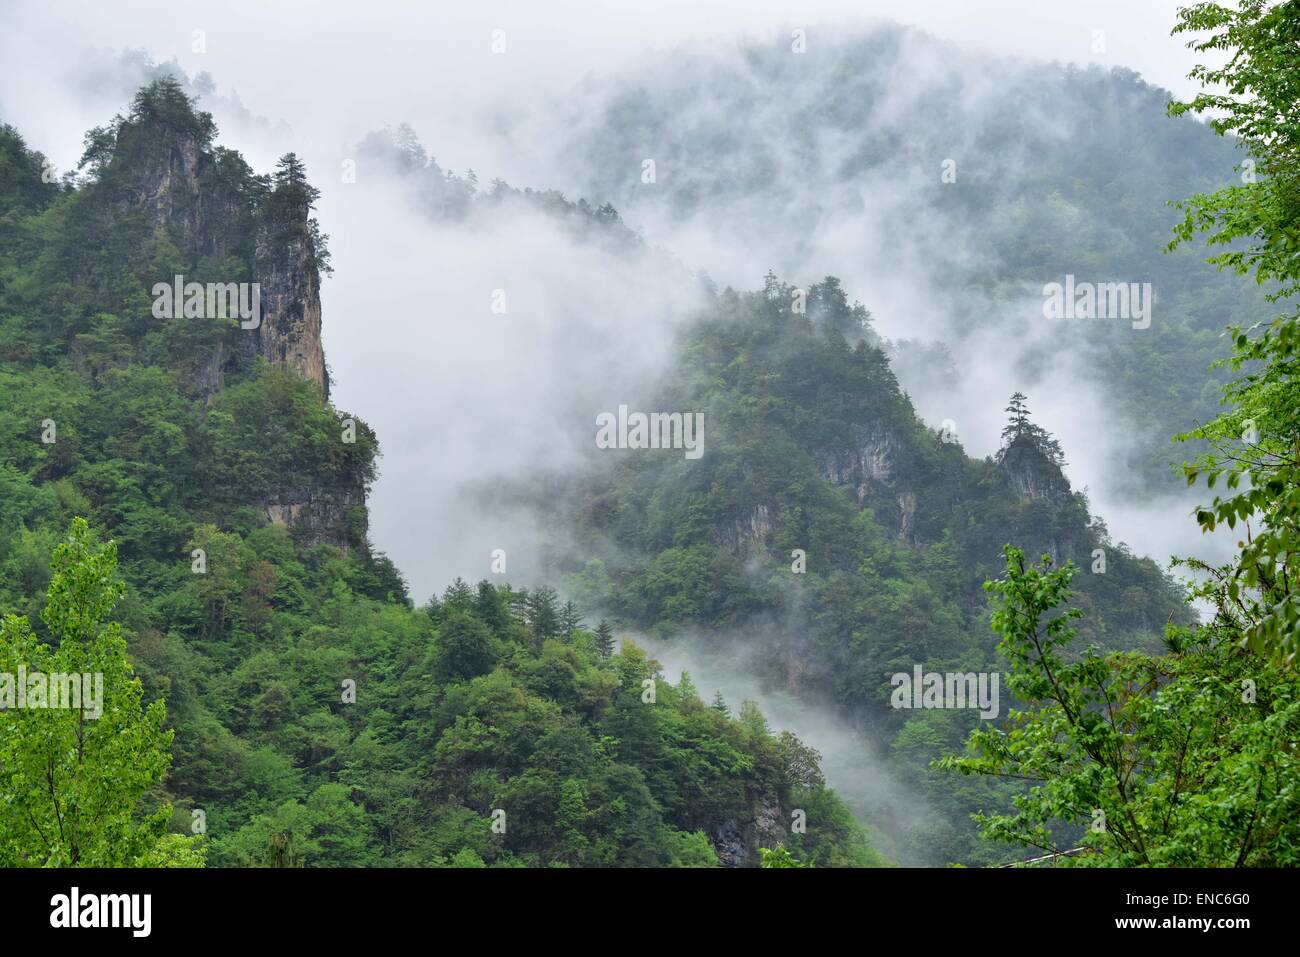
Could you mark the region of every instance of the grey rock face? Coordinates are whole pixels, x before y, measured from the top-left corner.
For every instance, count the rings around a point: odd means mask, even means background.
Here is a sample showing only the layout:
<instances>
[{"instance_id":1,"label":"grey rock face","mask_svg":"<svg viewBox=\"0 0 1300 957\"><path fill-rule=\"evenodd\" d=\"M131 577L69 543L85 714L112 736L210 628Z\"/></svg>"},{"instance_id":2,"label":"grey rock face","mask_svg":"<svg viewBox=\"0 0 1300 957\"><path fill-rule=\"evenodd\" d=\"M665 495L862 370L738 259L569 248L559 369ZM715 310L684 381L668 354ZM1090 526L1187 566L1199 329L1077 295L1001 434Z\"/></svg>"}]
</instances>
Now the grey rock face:
<instances>
[{"instance_id":1,"label":"grey rock face","mask_svg":"<svg viewBox=\"0 0 1300 957\"><path fill-rule=\"evenodd\" d=\"M789 835L787 821L779 804L774 795L765 795L754 801L749 818L739 819L732 818L718 823L707 831L718 857L720 866L734 868L758 866L759 860L758 848L788 843Z\"/></svg>"},{"instance_id":2,"label":"grey rock face","mask_svg":"<svg viewBox=\"0 0 1300 957\"><path fill-rule=\"evenodd\" d=\"M1061 469L1047 458L1040 449L1027 439L1017 439L1004 450L999 461L1002 472L1012 490L1023 499L1041 499L1058 506L1068 504L1072 496L1070 486Z\"/></svg>"},{"instance_id":3,"label":"grey rock face","mask_svg":"<svg viewBox=\"0 0 1300 957\"><path fill-rule=\"evenodd\" d=\"M310 238L306 230L284 237L281 231L262 228L258 234L256 254L256 280L260 285L261 307L261 325L256 331L257 352L273 365L289 368L318 385L327 396L329 387L321 337L320 279Z\"/></svg>"}]
</instances>

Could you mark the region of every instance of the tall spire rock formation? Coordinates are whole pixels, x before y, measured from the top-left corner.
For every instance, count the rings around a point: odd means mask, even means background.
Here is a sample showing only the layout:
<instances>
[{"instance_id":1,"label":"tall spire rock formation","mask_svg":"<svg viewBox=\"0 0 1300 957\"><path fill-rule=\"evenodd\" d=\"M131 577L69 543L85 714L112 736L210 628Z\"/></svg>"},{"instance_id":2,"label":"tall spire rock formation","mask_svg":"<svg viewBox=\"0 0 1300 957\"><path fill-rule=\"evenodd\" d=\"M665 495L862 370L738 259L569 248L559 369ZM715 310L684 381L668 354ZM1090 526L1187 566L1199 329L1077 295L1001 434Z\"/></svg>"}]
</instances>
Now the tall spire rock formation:
<instances>
[{"instance_id":1,"label":"tall spire rock formation","mask_svg":"<svg viewBox=\"0 0 1300 957\"><path fill-rule=\"evenodd\" d=\"M311 211L319 192L308 184L302 162L292 153L282 158L272 176L256 176L238 152L213 144L216 131L210 115L198 110L176 80L164 77L138 92L129 115L90 132L82 165L94 180L86 202L105 229L138 231L143 243L137 271L146 282L170 281L174 271L183 270L187 281L258 283L260 294L260 323L251 328L232 328L198 355L173 357L190 364L195 388L210 395L220 390L226 373L261 356L271 365L289 368L328 393L328 377L321 339L320 273L329 269L325 240Z\"/></svg>"},{"instance_id":2,"label":"tall spire rock formation","mask_svg":"<svg viewBox=\"0 0 1300 957\"><path fill-rule=\"evenodd\" d=\"M215 144L216 127L175 78L163 77L140 89L126 114L88 133L78 176L53 189L62 199L43 265L47 287L63 291L65 302L41 330L50 337L50 356L66 348L72 366L94 386L110 391L140 368L162 371L182 401L193 402L199 414L183 439L213 451L208 498L211 509L252 509L269 523L290 528L298 542L367 547L366 488L373 476L374 436L355 416L343 423L328 400L329 378L322 346L321 273L330 271L327 242L312 211L320 193L308 182L303 162L293 153L284 155L270 174L258 176L238 152ZM294 442L304 427L312 430L313 442ZM269 464L253 471L247 462L260 456Z\"/></svg>"},{"instance_id":3,"label":"tall spire rock formation","mask_svg":"<svg viewBox=\"0 0 1300 957\"><path fill-rule=\"evenodd\" d=\"M322 316L320 298L320 277L311 236L305 231L299 236L277 236L269 229L259 229L256 250L256 280L260 285L262 322L257 331L257 352L273 365L287 367L320 386L328 397L329 383L321 339Z\"/></svg>"},{"instance_id":4,"label":"tall spire rock formation","mask_svg":"<svg viewBox=\"0 0 1300 957\"><path fill-rule=\"evenodd\" d=\"M327 396L329 385L321 338L320 271L328 268L328 256L316 221L310 213L319 192L307 182L302 162L292 153L282 158L275 173L273 189L259 210L254 259L256 280L260 283L262 323L258 330L257 352L272 364L287 367L320 386Z\"/></svg>"}]
</instances>

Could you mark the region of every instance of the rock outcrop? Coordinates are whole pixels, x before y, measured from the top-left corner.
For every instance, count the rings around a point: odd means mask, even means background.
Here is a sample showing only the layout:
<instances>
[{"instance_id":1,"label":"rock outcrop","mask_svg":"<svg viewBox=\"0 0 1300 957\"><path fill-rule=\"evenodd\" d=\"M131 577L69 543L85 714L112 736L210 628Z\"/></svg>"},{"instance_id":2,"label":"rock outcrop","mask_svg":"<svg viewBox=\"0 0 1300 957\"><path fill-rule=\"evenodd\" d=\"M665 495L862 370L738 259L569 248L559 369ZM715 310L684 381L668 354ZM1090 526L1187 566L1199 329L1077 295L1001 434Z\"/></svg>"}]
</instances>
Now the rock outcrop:
<instances>
[{"instance_id":1,"label":"rock outcrop","mask_svg":"<svg viewBox=\"0 0 1300 957\"><path fill-rule=\"evenodd\" d=\"M368 531L364 489L359 486L324 487L310 482L296 488L281 490L275 499L261 503L267 519L272 523L292 530L296 539L307 545L327 543L348 547L362 545Z\"/></svg>"},{"instance_id":2,"label":"rock outcrop","mask_svg":"<svg viewBox=\"0 0 1300 957\"><path fill-rule=\"evenodd\" d=\"M741 555L756 547L761 549L765 547L772 530L773 524L768 505L760 504L749 509L747 513L737 518L728 525L715 531L714 540L717 544L734 554Z\"/></svg>"},{"instance_id":3,"label":"rock outcrop","mask_svg":"<svg viewBox=\"0 0 1300 957\"><path fill-rule=\"evenodd\" d=\"M257 285L258 322L241 321L196 338L188 351L176 350L165 359L192 395L212 400L233 376L247 376L260 358L314 383L328 399L329 383L322 343L321 268L328 258L312 211L318 192L308 184L303 166L293 153L282 158L271 176L256 176L238 153L214 146L215 128L209 115L198 110L173 79L152 82L137 95L130 116L92 134L87 156L97 180L90 193L92 209L106 227L138 229L143 249L165 263L168 274L183 271L186 282ZM271 501L256 503L273 523L289 526L305 541L355 545L359 527L364 541L365 486L361 478L345 487L307 474L289 477L294 484ZM145 276L146 283L173 283L174 274Z\"/></svg>"},{"instance_id":4,"label":"rock outcrop","mask_svg":"<svg viewBox=\"0 0 1300 957\"><path fill-rule=\"evenodd\" d=\"M259 229L256 250L256 280L260 285L261 307L261 324L256 330L256 352L273 365L289 368L318 385L328 396L329 385L321 338L320 278L312 238L304 223L301 229L290 231L265 227Z\"/></svg>"},{"instance_id":5,"label":"rock outcrop","mask_svg":"<svg viewBox=\"0 0 1300 957\"><path fill-rule=\"evenodd\" d=\"M708 830L708 835L722 867L735 868L758 866L759 861L758 848L763 847L771 848L788 841L788 822L779 803L773 795L765 795L754 801L750 816L744 819L729 818L716 824Z\"/></svg>"},{"instance_id":6,"label":"rock outcrop","mask_svg":"<svg viewBox=\"0 0 1300 957\"><path fill-rule=\"evenodd\" d=\"M893 475L893 456L897 447L897 440L890 431L878 428L866 429L852 452L824 452L817 455L818 463L829 480L835 484L853 491L861 505L873 489L891 482Z\"/></svg>"},{"instance_id":7,"label":"rock outcrop","mask_svg":"<svg viewBox=\"0 0 1300 957\"><path fill-rule=\"evenodd\" d=\"M822 472L829 481L852 494L859 506L871 507L878 521L893 528L899 540L913 544L915 536L917 500L915 491L904 476L900 475L899 460L902 444L898 434L885 424L876 423L863 428L858 439L850 449L821 451L815 457Z\"/></svg>"},{"instance_id":8,"label":"rock outcrop","mask_svg":"<svg viewBox=\"0 0 1300 957\"><path fill-rule=\"evenodd\" d=\"M1070 504L1073 495L1068 481L1060 467L1047 456L1030 438L1022 436L1011 442L1001 453L998 460L999 467L1008 485L1022 500L1042 500L1059 507Z\"/></svg>"},{"instance_id":9,"label":"rock outcrop","mask_svg":"<svg viewBox=\"0 0 1300 957\"><path fill-rule=\"evenodd\" d=\"M203 271L202 281L258 283L260 295L260 322L256 327L232 329L214 371L212 355L195 357L194 366L203 389L210 395L221 388L221 366L230 356L263 357L272 365L290 368L328 393L328 379L321 338L320 249L311 209L317 194L307 183L301 163L291 154L283 159L272 178L255 178L239 155L212 147L215 131L207 114L196 112L180 90L163 82L143 90L131 119L120 122L113 145L104 157L102 179L111 206L130 216L143 215L150 231L167 239L190 265ZM157 281L171 282L169 275L155 277Z\"/></svg>"}]
</instances>

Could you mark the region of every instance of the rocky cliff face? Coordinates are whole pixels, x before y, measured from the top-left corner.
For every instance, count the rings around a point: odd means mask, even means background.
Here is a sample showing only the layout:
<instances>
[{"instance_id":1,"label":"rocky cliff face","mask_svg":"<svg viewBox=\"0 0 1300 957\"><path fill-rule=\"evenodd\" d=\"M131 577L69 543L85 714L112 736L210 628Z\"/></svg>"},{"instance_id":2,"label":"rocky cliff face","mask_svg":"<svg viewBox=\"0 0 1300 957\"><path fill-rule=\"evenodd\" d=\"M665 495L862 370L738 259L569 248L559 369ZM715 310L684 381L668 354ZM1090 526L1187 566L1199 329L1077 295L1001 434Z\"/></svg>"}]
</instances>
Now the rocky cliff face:
<instances>
[{"instance_id":1,"label":"rocky cliff face","mask_svg":"<svg viewBox=\"0 0 1300 957\"><path fill-rule=\"evenodd\" d=\"M368 528L364 489L359 486L323 486L316 483L306 482L290 488L281 489L274 499L261 503L269 522L291 530L297 540L306 545L325 543L346 547L364 545Z\"/></svg>"},{"instance_id":2,"label":"rocky cliff face","mask_svg":"<svg viewBox=\"0 0 1300 957\"><path fill-rule=\"evenodd\" d=\"M1022 499L1042 500L1059 507L1069 504L1072 499L1072 492L1068 481L1059 467L1046 456L1033 441L1025 437L1016 439L1004 449L998 461L1002 473L1009 487Z\"/></svg>"},{"instance_id":3,"label":"rocky cliff face","mask_svg":"<svg viewBox=\"0 0 1300 957\"><path fill-rule=\"evenodd\" d=\"M734 554L743 555L752 548L765 548L772 530L773 522L769 507L763 503L754 506L735 518L730 524L716 529L713 536L715 543Z\"/></svg>"},{"instance_id":4,"label":"rocky cliff face","mask_svg":"<svg viewBox=\"0 0 1300 957\"><path fill-rule=\"evenodd\" d=\"M832 483L850 492L860 506L871 506L878 520L893 528L900 541L914 542L917 503L915 490L898 475L897 460L901 446L899 436L887 426L873 424L863 429L857 441L850 450L821 451L815 456L823 475Z\"/></svg>"},{"instance_id":5,"label":"rocky cliff face","mask_svg":"<svg viewBox=\"0 0 1300 957\"><path fill-rule=\"evenodd\" d=\"M256 331L256 352L273 365L289 368L321 387L328 397L329 385L321 338L320 278L311 234L304 228L288 232L263 226L257 234L255 279L260 285L262 324Z\"/></svg>"},{"instance_id":6,"label":"rocky cliff face","mask_svg":"<svg viewBox=\"0 0 1300 957\"><path fill-rule=\"evenodd\" d=\"M130 117L92 135L91 159L97 177L92 205L105 228L137 229L143 248L150 248L167 271L183 271L186 281L257 284L260 310L256 326L244 322L195 343L186 354L173 354L165 358L193 394L210 399L223 390L229 377L247 374L260 356L273 366L289 369L320 388L327 399L329 384L321 337L320 265L324 260L321 240L310 211L318 193L307 182L302 164L291 154L283 158L272 177L256 177L239 154L213 146L215 128L208 114L197 111L179 87L164 80L147 87L138 94ZM314 480L310 475L285 476L286 487L271 500L257 503L271 522L294 528L305 541L354 545L358 526L364 539L365 488L360 480L346 487ZM173 275L143 275L145 283L172 283Z\"/></svg>"},{"instance_id":7,"label":"rocky cliff face","mask_svg":"<svg viewBox=\"0 0 1300 957\"><path fill-rule=\"evenodd\" d=\"M189 261L216 260L237 253L233 227L242 220L247 201L234 184L222 179L214 153L205 148L203 131L149 118L120 128L116 153L130 159L114 163L111 184L127 205L143 211L149 224L165 232Z\"/></svg>"},{"instance_id":8,"label":"rocky cliff face","mask_svg":"<svg viewBox=\"0 0 1300 957\"><path fill-rule=\"evenodd\" d=\"M143 213L150 230L167 236L189 263L203 272L202 281L256 282L260 290L260 325L234 330L217 355L196 356L195 367L201 385L210 392L221 388L219 371L229 355L262 356L272 365L288 367L329 393L321 336L320 272L310 208L315 194L306 184L296 159L288 174L280 169L272 182L256 179L238 154L210 148L213 131L206 114L196 114L166 90L160 90L142 115L119 126L106 181L118 202L133 214Z\"/></svg>"},{"instance_id":9,"label":"rocky cliff face","mask_svg":"<svg viewBox=\"0 0 1300 957\"><path fill-rule=\"evenodd\" d=\"M864 502L874 487L889 483L893 476L892 457L897 445L895 437L888 430L873 427L865 430L852 452L821 452L817 457L823 472L833 484L851 489L860 503Z\"/></svg>"},{"instance_id":10,"label":"rocky cliff face","mask_svg":"<svg viewBox=\"0 0 1300 957\"><path fill-rule=\"evenodd\" d=\"M1090 546L1085 525L1086 514L1078 503L1068 480L1058 464L1050 459L1031 438L1019 437L1002 450L997 460L999 471L1007 486L1015 496L1030 507L1055 518L1038 524L1036 534L1023 533L1019 543L1031 555L1048 554L1056 564L1073 557L1077 562Z\"/></svg>"},{"instance_id":11,"label":"rocky cliff face","mask_svg":"<svg viewBox=\"0 0 1300 957\"><path fill-rule=\"evenodd\" d=\"M758 848L763 847L771 848L789 841L787 820L776 798L770 794L761 797L753 803L750 816L745 819L727 819L710 828L708 834L716 852L720 866L730 868L753 867L759 864Z\"/></svg>"}]
</instances>

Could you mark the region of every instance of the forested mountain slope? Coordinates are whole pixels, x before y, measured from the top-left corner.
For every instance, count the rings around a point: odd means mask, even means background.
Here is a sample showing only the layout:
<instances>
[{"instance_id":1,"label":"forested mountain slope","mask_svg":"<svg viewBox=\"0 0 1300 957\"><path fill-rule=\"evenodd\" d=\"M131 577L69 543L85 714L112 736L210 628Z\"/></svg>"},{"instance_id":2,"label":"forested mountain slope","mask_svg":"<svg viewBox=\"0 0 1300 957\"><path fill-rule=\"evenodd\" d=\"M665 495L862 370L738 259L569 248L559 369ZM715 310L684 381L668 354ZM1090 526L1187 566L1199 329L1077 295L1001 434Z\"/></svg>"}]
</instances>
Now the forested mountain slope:
<instances>
[{"instance_id":1,"label":"forested mountain slope","mask_svg":"<svg viewBox=\"0 0 1300 957\"><path fill-rule=\"evenodd\" d=\"M759 848L784 844L802 858L826 865L882 863L848 810L823 783L815 755L790 735L773 736L754 705L707 707L685 680L669 685L640 650L588 625L551 590L453 582L442 599L413 610L399 573L368 541L365 492L375 473L376 439L364 422L331 406L320 335L320 273L329 267L326 240L311 213L316 194L296 156L285 156L272 176L257 176L235 151L214 145L216 130L173 80L162 79L140 91L127 115L89 134L81 176L52 184L43 159L9 126L0 134L0 610L26 615L39 635L50 553L76 515L116 543L126 592L116 611L147 701L163 698L174 734L172 768L149 805L174 804L173 830L188 833L200 818L210 865L755 865ZM160 319L155 288L177 277L200 283L259 283L262 308L258 325L204 311ZM40 864L58 853L13 834L0 844L3 865ZM807 832L791 830L795 809L807 814Z\"/></svg>"},{"instance_id":2,"label":"forested mountain slope","mask_svg":"<svg viewBox=\"0 0 1300 957\"><path fill-rule=\"evenodd\" d=\"M1179 589L1151 562L1118 543L1061 471L1068 451L1034 423L1022 397L1015 401L998 453L987 460L969 457L958 435L923 424L892 371L889 353L866 308L849 300L838 278L796 286L769 273L762 291L719 290L681 267L679 281L705 285L703 315L685 327L659 381L643 394L630 382L620 394L632 410L704 414L704 453L697 459L672 450L593 450L588 469L495 478L476 506L485 511L508 504L548 518L547 575L586 608L598 608L626 628L682 643L739 673L752 672L769 688L828 711L861 735L862 760L896 779L895 793L918 795L929 805L924 826L906 800L883 805L855 799L855 811L889 831L890 851L906 862L993 861L1002 852L980 841L968 816L989 802L1004 806L1016 787L985 789L930 770L929 761L958 748L977 718L970 712L903 712L890 707L891 676L921 666L928 671L997 672L1004 664L995 653L983 584L1003 568L1002 546L1010 542L1083 568L1074 602L1086 614L1084 639L1111 648L1156 648L1166 623L1191 621ZM627 227L614 209L494 181L486 188L443 169L404 125L372 133L357 149L358 163L390 174L397 190L437 228L509 222L521 205L543 210L572 234L621 258L664 255ZM586 416L570 427L595 431L596 416L613 408L582 406Z\"/></svg>"},{"instance_id":3,"label":"forested mountain slope","mask_svg":"<svg viewBox=\"0 0 1300 957\"><path fill-rule=\"evenodd\" d=\"M551 144L553 166L572 190L617 208L694 265L745 289L768 267L792 282L831 273L878 311L890 300L890 338L904 341L898 374L932 422L953 417L965 431L971 411L945 404L944 396L980 396L981 369L998 367L1045 392L1054 370L1067 369L1082 401L1105 402L1124 461L1107 471L1109 483L1135 501L1177 488L1170 464L1181 461L1168 436L1216 414L1222 372L1206 372L1220 352L1223 327L1270 315L1261 293L1206 265L1191 249L1164 252L1179 213L1170 205L1188 195L1241 181L1235 167L1247 157L1200 121L1166 116L1169 94L1126 68L1079 67L990 57L905 26L809 25L800 51L789 37L737 45L705 44L654 54L584 85L555 107L564 136L535 137L532 113L504 111L500 123L516 137ZM1128 322L1043 320L1041 288L1070 274L1081 280L1151 283L1156 303L1149 329L1133 329ZM947 345L947 361L917 347L923 341Z\"/></svg>"},{"instance_id":4,"label":"forested mountain slope","mask_svg":"<svg viewBox=\"0 0 1300 957\"><path fill-rule=\"evenodd\" d=\"M993 672L1000 670L982 583L998 574L1006 542L1081 567L1075 603L1086 613L1083 640L1114 648L1156 647L1166 623L1191 620L1180 593L1155 564L1115 543L1059 470L1065 450L1031 421L1022 396L1016 397L997 457L970 459L954 437L921 424L895 379L862 305L850 304L832 276L809 287L805 314L792 309L798 290L770 275L762 291L717 293L711 314L684 332L673 373L646 407L663 411L704 412L706 454L693 461L680 453L604 451L586 475L557 477L544 494L568 506L556 519L556 565L582 603L607 609L624 622L666 638L683 635L708 654L745 657L771 686L833 709L891 756L900 778L936 804L939 821L907 838L899 852L908 860L968 860L991 849L977 845L967 817L982 801L1007 799L963 790L928 768L928 761L957 746L978 718L970 711L901 711L891 706L891 676L922 665L926 671Z\"/></svg>"}]
</instances>

